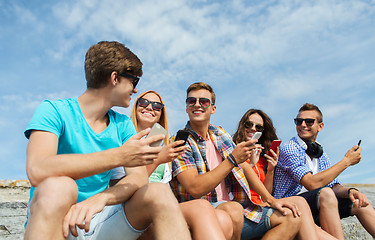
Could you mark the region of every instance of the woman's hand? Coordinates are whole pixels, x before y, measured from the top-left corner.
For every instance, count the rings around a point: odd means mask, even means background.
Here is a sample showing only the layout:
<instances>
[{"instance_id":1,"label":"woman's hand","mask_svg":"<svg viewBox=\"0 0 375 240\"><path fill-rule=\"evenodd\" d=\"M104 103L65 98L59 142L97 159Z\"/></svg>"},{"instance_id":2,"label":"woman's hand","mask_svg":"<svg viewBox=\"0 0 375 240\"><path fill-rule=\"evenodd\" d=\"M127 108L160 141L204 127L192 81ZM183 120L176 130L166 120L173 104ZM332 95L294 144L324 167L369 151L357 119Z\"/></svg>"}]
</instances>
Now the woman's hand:
<instances>
[{"instance_id":1,"label":"woman's hand","mask_svg":"<svg viewBox=\"0 0 375 240\"><path fill-rule=\"evenodd\" d=\"M159 154L158 153L157 160L158 164L167 163L172 161L183 153L186 149L187 148L186 145L181 146L177 146L184 143L184 140L179 140L174 142L173 142L163 147Z\"/></svg>"},{"instance_id":2,"label":"woman's hand","mask_svg":"<svg viewBox=\"0 0 375 240\"><path fill-rule=\"evenodd\" d=\"M252 168L253 167L257 164L257 163L259 160L260 155L263 148L260 144L256 144L254 149L253 149L249 159L248 158L248 162Z\"/></svg>"},{"instance_id":3,"label":"woman's hand","mask_svg":"<svg viewBox=\"0 0 375 240\"><path fill-rule=\"evenodd\" d=\"M273 172L277 164L279 155L279 147L277 147L276 154L271 148L270 151L271 156L270 156L266 154L264 156L266 159L268 163L267 170L267 172Z\"/></svg>"}]
</instances>

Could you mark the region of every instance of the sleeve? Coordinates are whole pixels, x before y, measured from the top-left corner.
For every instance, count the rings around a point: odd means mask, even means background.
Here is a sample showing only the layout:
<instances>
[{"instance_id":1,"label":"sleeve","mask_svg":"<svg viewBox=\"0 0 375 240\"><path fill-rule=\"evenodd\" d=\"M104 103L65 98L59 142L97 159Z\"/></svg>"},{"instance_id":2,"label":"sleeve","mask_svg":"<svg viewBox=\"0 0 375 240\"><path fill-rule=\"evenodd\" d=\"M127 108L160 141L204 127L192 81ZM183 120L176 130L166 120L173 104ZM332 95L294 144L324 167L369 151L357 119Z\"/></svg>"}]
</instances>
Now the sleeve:
<instances>
[{"instance_id":1,"label":"sleeve","mask_svg":"<svg viewBox=\"0 0 375 240\"><path fill-rule=\"evenodd\" d=\"M125 176L126 176L125 170L124 167L118 167L111 170L111 175L110 179L113 180L120 179L124 177Z\"/></svg>"},{"instance_id":2,"label":"sleeve","mask_svg":"<svg viewBox=\"0 0 375 240\"><path fill-rule=\"evenodd\" d=\"M303 176L311 171L304 161L303 155L301 155L299 151L294 147L289 146L291 145L283 145L280 149L279 159L278 166L283 170L290 176L294 179L293 180L299 183Z\"/></svg>"},{"instance_id":3,"label":"sleeve","mask_svg":"<svg viewBox=\"0 0 375 240\"><path fill-rule=\"evenodd\" d=\"M59 137L62 134L64 126L61 116L57 108L51 101L45 100L38 106L27 128L24 133L26 138L29 139L32 130L38 130L45 131L53 133Z\"/></svg>"},{"instance_id":4,"label":"sleeve","mask_svg":"<svg viewBox=\"0 0 375 240\"><path fill-rule=\"evenodd\" d=\"M180 173L186 170L191 169L197 169L193 153L190 139L188 139L187 149L186 149L184 153L173 160L172 165L172 171L173 177L175 177Z\"/></svg>"},{"instance_id":5,"label":"sleeve","mask_svg":"<svg viewBox=\"0 0 375 240\"><path fill-rule=\"evenodd\" d=\"M122 131L122 143L123 145L126 141L137 133L133 123L132 122L129 117L128 117L124 115L124 117L125 119L123 120L125 125L123 129L125 129L126 130Z\"/></svg>"}]
</instances>

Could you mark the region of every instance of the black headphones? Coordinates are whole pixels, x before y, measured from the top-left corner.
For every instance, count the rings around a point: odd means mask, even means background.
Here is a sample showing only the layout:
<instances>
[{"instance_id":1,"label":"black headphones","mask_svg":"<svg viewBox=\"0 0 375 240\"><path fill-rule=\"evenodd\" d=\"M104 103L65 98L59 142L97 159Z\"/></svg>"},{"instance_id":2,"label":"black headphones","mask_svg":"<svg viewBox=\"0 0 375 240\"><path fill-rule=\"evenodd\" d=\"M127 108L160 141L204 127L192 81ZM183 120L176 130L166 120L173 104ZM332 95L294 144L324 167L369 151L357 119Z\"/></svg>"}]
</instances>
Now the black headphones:
<instances>
[{"instance_id":1,"label":"black headphones","mask_svg":"<svg viewBox=\"0 0 375 240\"><path fill-rule=\"evenodd\" d=\"M308 155L313 157L314 158L320 158L322 156L323 152L323 148L319 143L307 140L304 140L307 146L307 149L305 151Z\"/></svg>"}]
</instances>

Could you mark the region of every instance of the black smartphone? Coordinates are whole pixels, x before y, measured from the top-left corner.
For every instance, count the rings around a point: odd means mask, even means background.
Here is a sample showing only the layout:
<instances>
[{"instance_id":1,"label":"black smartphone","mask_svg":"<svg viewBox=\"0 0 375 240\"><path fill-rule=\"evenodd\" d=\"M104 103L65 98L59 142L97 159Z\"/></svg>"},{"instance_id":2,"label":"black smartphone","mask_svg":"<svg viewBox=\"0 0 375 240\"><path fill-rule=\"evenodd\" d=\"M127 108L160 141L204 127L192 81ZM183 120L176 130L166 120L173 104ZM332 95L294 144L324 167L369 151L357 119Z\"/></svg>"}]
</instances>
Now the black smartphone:
<instances>
[{"instance_id":1,"label":"black smartphone","mask_svg":"<svg viewBox=\"0 0 375 240\"><path fill-rule=\"evenodd\" d=\"M358 150L361 143L361 139L360 139L357 145L358 145L358 148L353 151L357 151Z\"/></svg>"},{"instance_id":2,"label":"black smartphone","mask_svg":"<svg viewBox=\"0 0 375 240\"><path fill-rule=\"evenodd\" d=\"M189 136L189 132L186 130L179 130L177 133L177 134L174 141L183 140L184 140L184 143L180 145L179 145L175 147L179 147L185 145L188 137Z\"/></svg>"}]
</instances>

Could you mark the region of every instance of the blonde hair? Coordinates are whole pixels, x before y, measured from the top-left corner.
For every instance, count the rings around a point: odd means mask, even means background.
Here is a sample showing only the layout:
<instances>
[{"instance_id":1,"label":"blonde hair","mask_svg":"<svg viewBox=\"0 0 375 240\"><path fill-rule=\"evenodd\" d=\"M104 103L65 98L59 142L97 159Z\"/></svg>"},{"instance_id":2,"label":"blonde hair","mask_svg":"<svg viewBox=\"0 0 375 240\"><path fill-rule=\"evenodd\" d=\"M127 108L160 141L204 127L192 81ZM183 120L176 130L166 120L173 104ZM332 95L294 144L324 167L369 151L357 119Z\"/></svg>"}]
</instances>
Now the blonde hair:
<instances>
[{"instance_id":1,"label":"blonde hair","mask_svg":"<svg viewBox=\"0 0 375 240\"><path fill-rule=\"evenodd\" d=\"M138 132L137 120L136 115L136 110L138 106L138 99L142 98L144 96L149 93L152 93L158 96L160 100L160 101L163 105L164 103L161 96L156 92L152 90L149 90L139 95L136 100L133 106L131 114L131 119L135 127L137 132ZM161 111L161 115L159 120L158 123L167 130L166 137L165 135L164 143L165 145L169 144L169 138L168 134L169 130L168 126L166 110L165 105Z\"/></svg>"}]
</instances>

